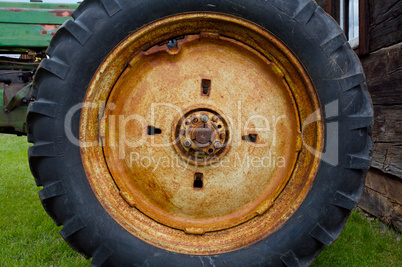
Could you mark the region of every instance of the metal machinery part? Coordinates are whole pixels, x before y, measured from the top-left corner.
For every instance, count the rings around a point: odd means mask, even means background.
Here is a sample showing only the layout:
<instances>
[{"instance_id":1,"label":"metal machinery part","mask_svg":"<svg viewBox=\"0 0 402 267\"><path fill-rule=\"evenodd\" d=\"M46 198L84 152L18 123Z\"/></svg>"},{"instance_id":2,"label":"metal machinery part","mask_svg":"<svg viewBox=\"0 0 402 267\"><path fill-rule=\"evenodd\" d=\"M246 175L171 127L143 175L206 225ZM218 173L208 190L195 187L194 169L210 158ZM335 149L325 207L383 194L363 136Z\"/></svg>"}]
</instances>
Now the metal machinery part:
<instances>
[{"instance_id":1,"label":"metal machinery part","mask_svg":"<svg viewBox=\"0 0 402 267\"><path fill-rule=\"evenodd\" d=\"M177 152L182 158L184 160L196 165L208 165L218 161L229 151L232 139L232 135L229 122L218 112L213 110L212 108L204 108L197 106L189 109L189 110L178 122L176 127L172 127L172 143Z\"/></svg>"}]
</instances>

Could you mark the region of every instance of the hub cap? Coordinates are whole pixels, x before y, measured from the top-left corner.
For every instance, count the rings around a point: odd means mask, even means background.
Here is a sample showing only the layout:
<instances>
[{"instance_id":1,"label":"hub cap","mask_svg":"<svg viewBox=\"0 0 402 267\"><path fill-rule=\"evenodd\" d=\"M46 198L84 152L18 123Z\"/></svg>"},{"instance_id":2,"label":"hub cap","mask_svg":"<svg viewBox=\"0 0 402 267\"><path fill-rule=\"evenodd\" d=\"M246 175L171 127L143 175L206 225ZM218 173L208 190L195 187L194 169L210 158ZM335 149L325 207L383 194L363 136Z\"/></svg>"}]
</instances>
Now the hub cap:
<instances>
[{"instance_id":1,"label":"hub cap","mask_svg":"<svg viewBox=\"0 0 402 267\"><path fill-rule=\"evenodd\" d=\"M218 161L229 151L231 142L232 133L227 120L211 108L205 108L197 107L186 113L173 129L172 137L174 137L173 142L175 150L182 158L184 160L195 165L208 165Z\"/></svg>"}]
</instances>

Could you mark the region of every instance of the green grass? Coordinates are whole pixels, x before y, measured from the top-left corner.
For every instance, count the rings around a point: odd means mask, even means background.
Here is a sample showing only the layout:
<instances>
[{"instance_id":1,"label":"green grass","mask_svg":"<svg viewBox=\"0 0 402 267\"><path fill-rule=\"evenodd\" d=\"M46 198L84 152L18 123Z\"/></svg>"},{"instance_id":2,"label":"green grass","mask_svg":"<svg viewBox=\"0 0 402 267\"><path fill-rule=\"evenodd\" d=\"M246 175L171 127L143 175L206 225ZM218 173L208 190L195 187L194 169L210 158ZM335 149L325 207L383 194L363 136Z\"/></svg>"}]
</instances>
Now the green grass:
<instances>
[{"instance_id":1,"label":"green grass","mask_svg":"<svg viewBox=\"0 0 402 267\"><path fill-rule=\"evenodd\" d=\"M0 266L88 266L89 262L73 250L66 244L58 233L60 229L54 224L52 220L45 212L41 204L37 193L40 189L36 186L29 169L27 157L27 150L29 146L25 137L19 137L4 135L0 135L0 252Z\"/></svg>"},{"instance_id":2,"label":"green grass","mask_svg":"<svg viewBox=\"0 0 402 267\"><path fill-rule=\"evenodd\" d=\"M400 245L400 235L394 231L378 221L378 219L369 221L363 213L359 210L354 210L348 220L344 230L334 244L324 250L314 262L313 266L381 266L385 267L396 266L402 266L402 249Z\"/></svg>"},{"instance_id":3,"label":"green grass","mask_svg":"<svg viewBox=\"0 0 402 267\"><path fill-rule=\"evenodd\" d=\"M55 226L53 222L41 206L37 193L39 191L29 170L27 158L27 150L29 146L25 137L20 137L0 135L0 266L88 266L89 262L69 247L63 240L58 232L60 228ZM319 256L313 266L402 266L402 252L399 239L396 233L383 226L377 221L368 221L360 211L354 211L348 221L344 231L336 242L330 247L325 249Z\"/></svg>"}]
</instances>

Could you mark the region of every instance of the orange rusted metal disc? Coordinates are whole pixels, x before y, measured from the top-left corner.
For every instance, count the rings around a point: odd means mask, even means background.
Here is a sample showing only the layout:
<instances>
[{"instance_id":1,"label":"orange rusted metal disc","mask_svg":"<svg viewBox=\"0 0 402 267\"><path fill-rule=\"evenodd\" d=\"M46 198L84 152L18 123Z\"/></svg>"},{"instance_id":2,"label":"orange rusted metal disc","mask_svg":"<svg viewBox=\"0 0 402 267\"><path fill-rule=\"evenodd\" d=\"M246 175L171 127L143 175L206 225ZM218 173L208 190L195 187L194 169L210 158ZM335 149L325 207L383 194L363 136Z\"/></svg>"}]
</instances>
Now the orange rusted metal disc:
<instances>
[{"instance_id":1,"label":"orange rusted metal disc","mask_svg":"<svg viewBox=\"0 0 402 267\"><path fill-rule=\"evenodd\" d=\"M111 52L94 77L86 95L80 126L81 154L86 173L92 188L102 205L117 222L135 236L153 245L175 252L202 255L217 254L235 250L259 241L280 227L297 209L310 189L316 173L322 148L323 129L318 98L309 78L295 56L276 38L260 27L240 19L224 15L198 13L181 15L164 19L147 26L132 34ZM302 127L303 122L312 120L308 127ZM315 113L314 120L307 117Z\"/></svg>"}]
</instances>

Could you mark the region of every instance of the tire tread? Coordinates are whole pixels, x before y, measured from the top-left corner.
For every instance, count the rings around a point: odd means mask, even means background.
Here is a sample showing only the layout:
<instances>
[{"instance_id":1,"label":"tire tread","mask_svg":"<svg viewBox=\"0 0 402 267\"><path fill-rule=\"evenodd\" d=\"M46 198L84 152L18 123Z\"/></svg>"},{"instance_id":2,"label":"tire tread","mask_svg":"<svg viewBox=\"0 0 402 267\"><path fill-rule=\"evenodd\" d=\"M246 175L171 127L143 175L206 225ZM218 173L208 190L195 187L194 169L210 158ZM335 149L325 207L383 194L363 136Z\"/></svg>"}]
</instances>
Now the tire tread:
<instances>
[{"instance_id":1,"label":"tire tread","mask_svg":"<svg viewBox=\"0 0 402 267\"><path fill-rule=\"evenodd\" d=\"M69 70L69 66L66 64L62 62L60 62L54 59L49 59L45 58L41 63L38 70L43 69L49 72L63 80L65 79Z\"/></svg>"},{"instance_id":2,"label":"tire tread","mask_svg":"<svg viewBox=\"0 0 402 267\"><path fill-rule=\"evenodd\" d=\"M106 262L114 253L114 251L104 245L103 245L99 247L94 254L93 258L91 262L91 266L98 267L106 266Z\"/></svg>"},{"instance_id":3,"label":"tire tread","mask_svg":"<svg viewBox=\"0 0 402 267\"><path fill-rule=\"evenodd\" d=\"M43 99L39 99L38 101L31 102L29 105L28 110L28 114L29 116L37 114L52 118L56 118L56 110L57 104L54 102Z\"/></svg>"},{"instance_id":4,"label":"tire tread","mask_svg":"<svg viewBox=\"0 0 402 267\"><path fill-rule=\"evenodd\" d=\"M36 142L34 145L34 146L29 147L28 151L28 155L30 159L35 158L51 157L55 157L56 156L56 152L55 145L53 142Z\"/></svg>"},{"instance_id":5,"label":"tire tread","mask_svg":"<svg viewBox=\"0 0 402 267\"><path fill-rule=\"evenodd\" d=\"M305 25L309 22L315 13L317 8L318 8L315 3L308 1L297 10L294 16L295 20L300 23L300 24Z\"/></svg>"},{"instance_id":6,"label":"tire tread","mask_svg":"<svg viewBox=\"0 0 402 267\"><path fill-rule=\"evenodd\" d=\"M123 9L117 0L101 0L103 6L107 13L108 13L109 17L111 17L113 16L121 10Z\"/></svg>"},{"instance_id":7,"label":"tire tread","mask_svg":"<svg viewBox=\"0 0 402 267\"><path fill-rule=\"evenodd\" d=\"M336 206L339 207L349 210L353 210L357 204L357 202L356 197L350 196L347 195L347 194L337 191L331 203Z\"/></svg>"},{"instance_id":8,"label":"tire tread","mask_svg":"<svg viewBox=\"0 0 402 267\"><path fill-rule=\"evenodd\" d=\"M61 27L64 27L78 42L82 45L84 45L88 39L89 39L92 34L89 30L77 23L71 20L69 20L65 22L65 24Z\"/></svg>"},{"instance_id":9,"label":"tire tread","mask_svg":"<svg viewBox=\"0 0 402 267\"><path fill-rule=\"evenodd\" d=\"M367 150L363 150L361 153L357 154L349 154L347 157L346 164L345 168L349 169L360 170L367 170L370 165L370 158L368 154L368 148Z\"/></svg>"},{"instance_id":10,"label":"tire tread","mask_svg":"<svg viewBox=\"0 0 402 267\"><path fill-rule=\"evenodd\" d=\"M317 224L311 231L309 234L315 239L319 241L321 243L327 246L329 246L334 242L335 238L325 229L319 224Z\"/></svg>"},{"instance_id":11,"label":"tire tread","mask_svg":"<svg viewBox=\"0 0 402 267\"><path fill-rule=\"evenodd\" d=\"M346 92L357 87L362 84L365 83L365 78L363 73L354 73L350 75L345 75L345 76L338 80L344 92Z\"/></svg>"},{"instance_id":12,"label":"tire tread","mask_svg":"<svg viewBox=\"0 0 402 267\"><path fill-rule=\"evenodd\" d=\"M347 42L346 37L345 37L343 32L340 32L335 36L323 41L321 45L321 47L326 54L327 56L331 56Z\"/></svg>"},{"instance_id":13,"label":"tire tread","mask_svg":"<svg viewBox=\"0 0 402 267\"><path fill-rule=\"evenodd\" d=\"M288 267L299 267L301 266L299 261L294 252L290 250L284 255L280 257L281 261Z\"/></svg>"},{"instance_id":14,"label":"tire tread","mask_svg":"<svg viewBox=\"0 0 402 267\"><path fill-rule=\"evenodd\" d=\"M52 183L43 188L39 193L40 200L43 202L52 198L60 196L65 194L65 190L61 182L59 180L58 182Z\"/></svg>"}]
</instances>

